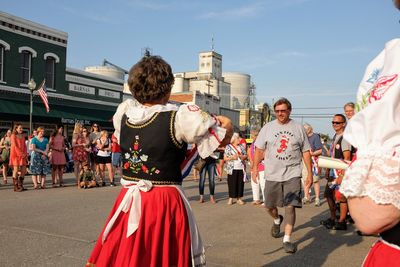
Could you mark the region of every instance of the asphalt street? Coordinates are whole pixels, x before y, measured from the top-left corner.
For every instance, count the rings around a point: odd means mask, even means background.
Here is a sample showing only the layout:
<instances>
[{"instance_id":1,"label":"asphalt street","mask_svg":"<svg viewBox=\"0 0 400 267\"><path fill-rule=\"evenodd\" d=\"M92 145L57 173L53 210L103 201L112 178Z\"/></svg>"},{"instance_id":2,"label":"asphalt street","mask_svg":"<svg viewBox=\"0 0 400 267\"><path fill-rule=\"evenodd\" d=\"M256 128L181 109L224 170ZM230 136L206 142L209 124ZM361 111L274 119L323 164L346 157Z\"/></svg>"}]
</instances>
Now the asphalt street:
<instances>
[{"instance_id":1,"label":"asphalt street","mask_svg":"<svg viewBox=\"0 0 400 267\"><path fill-rule=\"evenodd\" d=\"M370 247L377 238L357 235L354 227L350 225L348 231L339 231L327 230L319 224L319 220L327 218L327 205L325 201L321 206L307 205L297 211L297 221L292 240L299 246L296 254L286 254L282 248L282 238L274 238L269 235L272 221L263 207L251 205L251 187L248 182L245 186L245 195L246 205L227 205L227 184L225 179L216 182L216 195L217 203L213 204L208 201L208 186L205 190L206 203L198 203L198 183L190 178L184 182L183 186L192 206L206 248L207 266L297 266L360 266ZM33 190L31 183L27 183L27 191L20 193L13 192L11 185L0 185L0 266L84 266L103 226L121 186L113 187L103 187L85 190L76 188L71 174L66 174L66 188L50 188L43 190Z\"/></svg>"}]
</instances>

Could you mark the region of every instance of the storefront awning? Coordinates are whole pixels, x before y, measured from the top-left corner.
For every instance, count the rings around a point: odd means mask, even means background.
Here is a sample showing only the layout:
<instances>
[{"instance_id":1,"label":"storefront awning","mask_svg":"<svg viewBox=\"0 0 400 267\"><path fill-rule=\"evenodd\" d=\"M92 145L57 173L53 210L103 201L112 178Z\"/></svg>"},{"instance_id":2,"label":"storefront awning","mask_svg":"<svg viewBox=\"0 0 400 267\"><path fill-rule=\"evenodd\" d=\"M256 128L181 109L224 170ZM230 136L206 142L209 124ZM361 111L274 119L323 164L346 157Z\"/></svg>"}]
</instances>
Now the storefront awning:
<instances>
[{"instance_id":1,"label":"storefront awning","mask_svg":"<svg viewBox=\"0 0 400 267\"><path fill-rule=\"evenodd\" d=\"M34 102L33 105L33 112L32 114L35 122L38 117L42 120L48 120L52 122L60 123L64 120L64 124L69 122L67 121L82 120L88 121L87 125L91 122L103 122L108 124L114 115L115 111L104 110L96 109L89 109L81 107L75 107L55 105L50 105L50 112L47 114L44 107L42 103ZM3 119L7 118L12 119L14 116L19 118L20 120L22 116L29 120L29 110L30 108L29 103L25 102L2 99L0 99L0 113Z\"/></svg>"}]
</instances>

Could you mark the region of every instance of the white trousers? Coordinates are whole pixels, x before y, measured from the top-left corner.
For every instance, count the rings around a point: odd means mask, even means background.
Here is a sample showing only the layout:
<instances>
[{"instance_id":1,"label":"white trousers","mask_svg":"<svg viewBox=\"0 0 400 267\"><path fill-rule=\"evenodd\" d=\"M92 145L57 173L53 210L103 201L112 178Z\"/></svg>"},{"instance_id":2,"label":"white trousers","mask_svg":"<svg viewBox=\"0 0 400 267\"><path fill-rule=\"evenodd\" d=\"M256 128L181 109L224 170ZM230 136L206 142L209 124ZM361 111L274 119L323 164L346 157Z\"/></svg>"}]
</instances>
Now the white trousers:
<instances>
[{"instance_id":1,"label":"white trousers","mask_svg":"<svg viewBox=\"0 0 400 267\"><path fill-rule=\"evenodd\" d=\"M258 183L255 183L251 178L251 184L253 197L253 201L265 201L264 188L265 190L265 182L264 171L260 171L258 177ZM262 200L260 198L260 191L261 189L262 196Z\"/></svg>"}]
</instances>

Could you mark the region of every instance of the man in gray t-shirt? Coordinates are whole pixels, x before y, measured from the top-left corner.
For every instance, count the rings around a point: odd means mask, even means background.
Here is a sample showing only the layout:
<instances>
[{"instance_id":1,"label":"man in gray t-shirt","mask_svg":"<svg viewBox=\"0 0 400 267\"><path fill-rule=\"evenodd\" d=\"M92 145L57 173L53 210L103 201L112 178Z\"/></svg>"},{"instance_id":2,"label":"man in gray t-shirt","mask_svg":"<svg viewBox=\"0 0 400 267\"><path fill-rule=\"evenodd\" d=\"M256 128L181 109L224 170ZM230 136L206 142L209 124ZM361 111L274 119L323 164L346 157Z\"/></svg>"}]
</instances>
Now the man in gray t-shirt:
<instances>
[{"instance_id":1,"label":"man in gray t-shirt","mask_svg":"<svg viewBox=\"0 0 400 267\"><path fill-rule=\"evenodd\" d=\"M291 107L291 103L285 98L281 98L274 104L274 108L277 119L266 124L261 130L255 143L256 148L253 166L258 166L258 164L264 157L265 169L265 205L268 212L274 220L271 231L271 235L276 238L280 235L280 226L283 220L283 216L279 215L277 207L285 207L285 233L283 241L283 247L286 253L294 253L297 249L295 245L290 242L290 237L294 227L295 221L295 207L301 207L301 192L302 158L308 171L306 184L311 184L312 182L310 147L306 133L302 125L290 119ZM256 183L258 173L257 168L252 168L252 179Z\"/></svg>"}]
</instances>

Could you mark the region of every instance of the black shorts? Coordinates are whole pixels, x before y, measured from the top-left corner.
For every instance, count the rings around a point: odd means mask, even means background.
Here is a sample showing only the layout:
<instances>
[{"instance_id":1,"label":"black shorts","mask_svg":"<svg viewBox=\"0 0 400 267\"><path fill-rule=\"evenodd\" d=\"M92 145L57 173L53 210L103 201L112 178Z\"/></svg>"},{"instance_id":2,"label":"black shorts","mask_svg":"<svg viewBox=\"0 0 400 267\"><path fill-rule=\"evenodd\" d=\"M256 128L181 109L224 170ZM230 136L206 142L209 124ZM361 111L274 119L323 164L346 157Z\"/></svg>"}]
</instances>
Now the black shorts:
<instances>
[{"instance_id":1,"label":"black shorts","mask_svg":"<svg viewBox=\"0 0 400 267\"><path fill-rule=\"evenodd\" d=\"M100 156L96 156L96 163L99 164L106 164L110 163L111 165L111 156L104 157Z\"/></svg>"}]
</instances>

